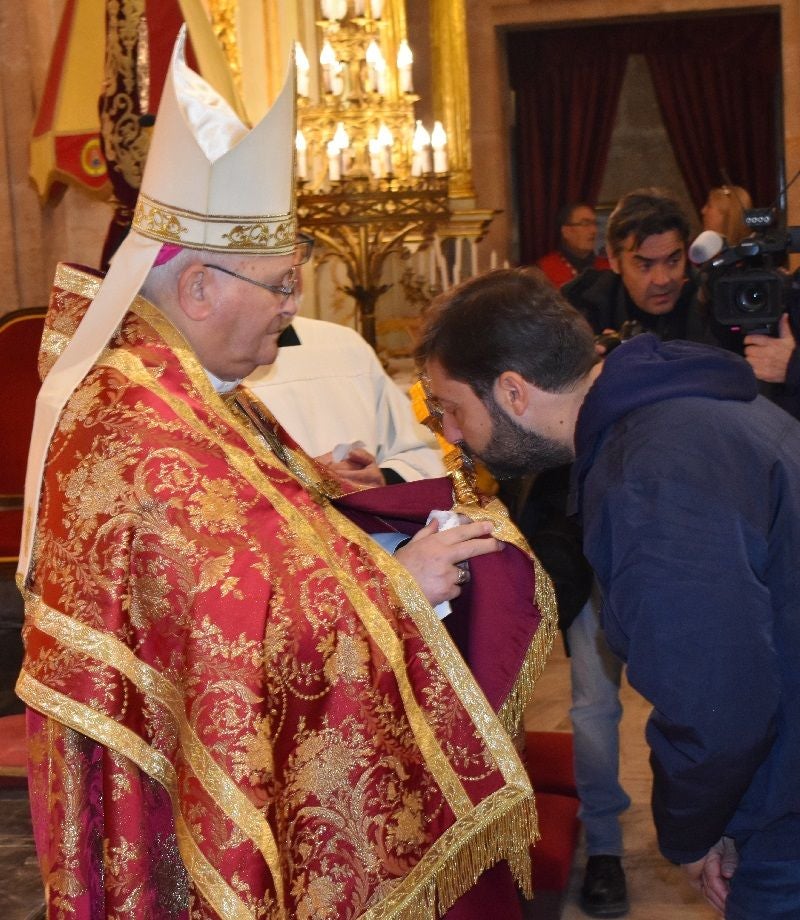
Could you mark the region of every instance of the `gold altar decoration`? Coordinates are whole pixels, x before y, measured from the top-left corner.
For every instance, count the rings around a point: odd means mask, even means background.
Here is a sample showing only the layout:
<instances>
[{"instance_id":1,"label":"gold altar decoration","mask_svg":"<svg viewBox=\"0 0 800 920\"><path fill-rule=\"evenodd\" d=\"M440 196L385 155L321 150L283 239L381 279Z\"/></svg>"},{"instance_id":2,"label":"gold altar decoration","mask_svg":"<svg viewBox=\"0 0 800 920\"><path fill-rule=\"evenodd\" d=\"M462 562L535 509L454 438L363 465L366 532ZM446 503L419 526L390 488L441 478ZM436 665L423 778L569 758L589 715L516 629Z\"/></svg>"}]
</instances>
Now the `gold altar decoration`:
<instances>
[{"instance_id":1,"label":"gold altar decoration","mask_svg":"<svg viewBox=\"0 0 800 920\"><path fill-rule=\"evenodd\" d=\"M413 54L403 33L405 18L398 15L397 0L319 0L316 28L320 49L319 64L313 68L302 47L297 46L298 124L296 161L298 180L298 220L301 229L313 235L323 248L317 262L336 257L344 264L349 284L342 289L356 300L360 332L371 345L376 345L376 303L389 287L380 282L388 255L430 241L436 229L449 221L447 142L443 126L437 122L429 132L414 116Z\"/></svg>"}]
</instances>

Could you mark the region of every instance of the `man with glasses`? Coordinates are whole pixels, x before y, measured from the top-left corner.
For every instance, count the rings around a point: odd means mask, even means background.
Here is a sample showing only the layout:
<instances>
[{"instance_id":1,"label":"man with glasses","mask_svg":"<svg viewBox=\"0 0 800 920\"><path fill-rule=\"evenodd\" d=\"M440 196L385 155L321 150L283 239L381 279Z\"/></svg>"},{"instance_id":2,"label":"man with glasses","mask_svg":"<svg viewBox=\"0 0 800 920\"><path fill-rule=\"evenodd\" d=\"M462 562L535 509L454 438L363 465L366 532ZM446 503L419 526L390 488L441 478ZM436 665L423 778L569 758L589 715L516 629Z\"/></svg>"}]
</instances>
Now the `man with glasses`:
<instances>
[{"instance_id":1,"label":"man with glasses","mask_svg":"<svg viewBox=\"0 0 800 920\"><path fill-rule=\"evenodd\" d=\"M541 257L535 264L551 281L558 288L571 281L587 269L607 269L609 264L605 257L596 253L595 248L598 232L598 223L596 213L591 205L580 202L565 205L558 212L556 221L560 237L559 245L557 249Z\"/></svg>"}]
</instances>

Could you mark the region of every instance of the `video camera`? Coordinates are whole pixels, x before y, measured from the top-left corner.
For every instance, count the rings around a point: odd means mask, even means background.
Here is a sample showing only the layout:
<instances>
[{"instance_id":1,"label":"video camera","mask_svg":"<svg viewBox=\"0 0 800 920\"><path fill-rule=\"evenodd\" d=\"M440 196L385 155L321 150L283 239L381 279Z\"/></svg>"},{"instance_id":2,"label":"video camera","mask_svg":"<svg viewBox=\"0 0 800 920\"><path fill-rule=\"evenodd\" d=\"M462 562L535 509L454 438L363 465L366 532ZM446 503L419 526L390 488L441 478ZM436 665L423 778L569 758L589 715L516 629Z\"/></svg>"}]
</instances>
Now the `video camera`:
<instances>
[{"instance_id":1,"label":"video camera","mask_svg":"<svg viewBox=\"0 0 800 920\"><path fill-rule=\"evenodd\" d=\"M713 231L702 232L689 249L689 259L701 266L714 317L721 325L744 334L756 333L775 334L779 318L785 311L789 292L800 290L800 271L791 276L782 266L788 253L800 252L800 227L786 227L774 209L752 209L744 211L744 223L755 231L736 246L728 246L724 238Z\"/></svg>"}]
</instances>

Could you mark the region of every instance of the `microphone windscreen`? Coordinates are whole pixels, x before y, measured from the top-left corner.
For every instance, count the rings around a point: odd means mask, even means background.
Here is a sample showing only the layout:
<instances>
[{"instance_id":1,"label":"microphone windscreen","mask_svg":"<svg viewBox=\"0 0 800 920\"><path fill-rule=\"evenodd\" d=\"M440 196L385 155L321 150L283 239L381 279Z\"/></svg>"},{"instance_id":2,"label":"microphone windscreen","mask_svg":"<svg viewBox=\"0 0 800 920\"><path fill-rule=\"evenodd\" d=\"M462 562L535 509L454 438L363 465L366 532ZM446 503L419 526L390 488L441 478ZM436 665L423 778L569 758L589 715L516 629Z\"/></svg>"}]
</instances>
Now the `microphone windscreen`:
<instances>
[{"instance_id":1,"label":"microphone windscreen","mask_svg":"<svg viewBox=\"0 0 800 920\"><path fill-rule=\"evenodd\" d=\"M688 252L688 257L693 264L700 265L715 257L726 245L725 238L717 232L710 230L705 230L699 234L690 246Z\"/></svg>"}]
</instances>

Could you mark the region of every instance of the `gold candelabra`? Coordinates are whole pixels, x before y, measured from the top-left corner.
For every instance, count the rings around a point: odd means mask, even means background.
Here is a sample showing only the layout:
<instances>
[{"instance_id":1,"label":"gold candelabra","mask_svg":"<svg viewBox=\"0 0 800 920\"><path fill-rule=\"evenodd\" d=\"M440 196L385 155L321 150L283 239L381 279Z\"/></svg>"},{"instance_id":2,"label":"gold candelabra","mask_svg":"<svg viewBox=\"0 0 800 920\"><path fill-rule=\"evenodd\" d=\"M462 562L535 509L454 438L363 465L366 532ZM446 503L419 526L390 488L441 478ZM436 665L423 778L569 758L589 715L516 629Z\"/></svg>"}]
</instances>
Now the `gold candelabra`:
<instances>
[{"instance_id":1,"label":"gold candelabra","mask_svg":"<svg viewBox=\"0 0 800 920\"><path fill-rule=\"evenodd\" d=\"M396 59L388 62L383 51L390 46L381 0L320 0L317 27L322 44L317 75L316 101L312 101L311 67L301 47L296 50L299 104L296 158L298 181L298 218L301 229L313 235L322 245L321 259L338 258L343 262L350 283L342 289L356 301L361 334L373 347L376 343L376 303L389 286L381 283L384 264L390 253L402 251L412 237L417 243L430 239L437 227L449 221L446 136L438 122L431 133L414 117L413 56L404 38L398 43Z\"/></svg>"}]
</instances>

